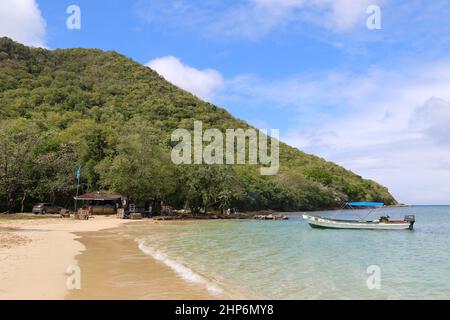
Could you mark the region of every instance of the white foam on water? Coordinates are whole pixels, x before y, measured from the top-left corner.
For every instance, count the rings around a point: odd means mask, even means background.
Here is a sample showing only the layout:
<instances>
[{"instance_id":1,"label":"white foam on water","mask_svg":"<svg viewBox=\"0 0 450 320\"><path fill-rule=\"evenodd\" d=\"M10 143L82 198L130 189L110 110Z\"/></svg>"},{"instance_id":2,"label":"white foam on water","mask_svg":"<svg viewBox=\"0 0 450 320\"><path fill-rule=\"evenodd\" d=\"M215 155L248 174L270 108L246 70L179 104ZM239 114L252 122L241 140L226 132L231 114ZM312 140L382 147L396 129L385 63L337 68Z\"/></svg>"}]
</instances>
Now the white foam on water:
<instances>
[{"instance_id":1,"label":"white foam on water","mask_svg":"<svg viewBox=\"0 0 450 320\"><path fill-rule=\"evenodd\" d=\"M172 259L166 254L155 249L145 244L145 240L139 239L138 241L139 245L139 249L146 254L149 255L155 259L162 262L178 274L184 279L189 282L196 283L204 285L211 294L217 295L223 292L218 286L212 283L208 280L202 276L196 273L192 270L184 265Z\"/></svg>"}]
</instances>

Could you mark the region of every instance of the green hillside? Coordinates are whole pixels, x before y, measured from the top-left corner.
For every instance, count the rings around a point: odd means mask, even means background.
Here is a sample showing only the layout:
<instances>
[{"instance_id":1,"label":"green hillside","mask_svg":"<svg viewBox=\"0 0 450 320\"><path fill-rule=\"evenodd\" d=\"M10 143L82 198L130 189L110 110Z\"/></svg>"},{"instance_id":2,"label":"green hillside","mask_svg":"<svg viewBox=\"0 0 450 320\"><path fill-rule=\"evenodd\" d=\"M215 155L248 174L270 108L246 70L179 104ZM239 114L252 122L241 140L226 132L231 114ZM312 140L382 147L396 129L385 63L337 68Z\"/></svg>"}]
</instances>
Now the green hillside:
<instances>
[{"instance_id":1,"label":"green hillside","mask_svg":"<svg viewBox=\"0 0 450 320\"><path fill-rule=\"evenodd\" d=\"M275 176L260 176L259 166L173 165L170 159L170 135L176 127L192 130L194 120L202 120L205 128L212 127L220 129L250 127L243 121L235 118L223 109L205 102L167 82L155 72L115 52L90 49L45 50L26 47L7 38L0 38L0 143L2 150L0 157L0 209L20 209L23 204L26 210L35 201L54 201L62 205L69 205L76 189L75 168L82 164L82 192L103 189L118 191L143 203L159 200L178 208L189 206L192 210L235 207L242 211L265 209L292 211L335 207L348 200L382 201L390 205L396 202L386 188L373 181L367 180L335 164L302 152L285 144L280 144L280 173Z\"/></svg>"}]
</instances>

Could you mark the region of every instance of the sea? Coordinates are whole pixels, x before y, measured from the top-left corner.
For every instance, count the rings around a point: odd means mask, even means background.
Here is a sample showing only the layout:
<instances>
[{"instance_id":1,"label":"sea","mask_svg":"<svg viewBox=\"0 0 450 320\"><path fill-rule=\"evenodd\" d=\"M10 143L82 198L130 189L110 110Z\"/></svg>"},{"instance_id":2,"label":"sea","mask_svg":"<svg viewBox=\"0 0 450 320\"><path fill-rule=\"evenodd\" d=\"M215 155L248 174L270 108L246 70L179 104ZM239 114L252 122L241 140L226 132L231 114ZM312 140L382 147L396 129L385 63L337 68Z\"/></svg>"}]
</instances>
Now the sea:
<instances>
[{"instance_id":1,"label":"sea","mask_svg":"<svg viewBox=\"0 0 450 320\"><path fill-rule=\"evenodd\" d=\"M405 215L416 215L415 230L339 230L311 228L302 217L302 213L289 213L289 220L279 221L235 220L215 220L180 223L164 223L141 226L135 237L136 244L142 252L163 263L185 281L201 285L213 295L225 293L234 298L265 299L450 299L450 206L411 206L407 207L386 207L372 212L368 210L345 210L314 212L315 215L347 219L362 217L375 220L381 215L388 215L393 219L401 219Z\"/></svg>"}]
</instances>

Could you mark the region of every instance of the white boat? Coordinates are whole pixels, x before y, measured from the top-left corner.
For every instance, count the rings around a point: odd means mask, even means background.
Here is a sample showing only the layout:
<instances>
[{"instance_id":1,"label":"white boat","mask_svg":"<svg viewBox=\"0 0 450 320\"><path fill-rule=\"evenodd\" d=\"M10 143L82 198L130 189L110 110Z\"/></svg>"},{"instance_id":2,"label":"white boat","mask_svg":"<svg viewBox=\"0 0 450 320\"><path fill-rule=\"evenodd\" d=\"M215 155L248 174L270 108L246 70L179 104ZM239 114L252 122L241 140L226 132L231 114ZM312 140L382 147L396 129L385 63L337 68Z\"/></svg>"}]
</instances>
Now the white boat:
<instances>
[{"instance_id":1,"label":"white boat","mask_svg":"<svg viewBox=\"0 0 450 320\"><path fill-rule=\"evenodd\" d=\"M303 218L308 222L310 226L314 228L331 229L365 229L388 230L412 230L415 222L415 215L406 215L403 220L390 220L388 216L383 216L376 220L367 220L363 219L359 220L348 220L338 219L316 216L308 214L303 214ZM370 202L353 202L351 203L346 203L346 206L353 207L381 207L385 204Z\"/></svg>"}]
</instances>

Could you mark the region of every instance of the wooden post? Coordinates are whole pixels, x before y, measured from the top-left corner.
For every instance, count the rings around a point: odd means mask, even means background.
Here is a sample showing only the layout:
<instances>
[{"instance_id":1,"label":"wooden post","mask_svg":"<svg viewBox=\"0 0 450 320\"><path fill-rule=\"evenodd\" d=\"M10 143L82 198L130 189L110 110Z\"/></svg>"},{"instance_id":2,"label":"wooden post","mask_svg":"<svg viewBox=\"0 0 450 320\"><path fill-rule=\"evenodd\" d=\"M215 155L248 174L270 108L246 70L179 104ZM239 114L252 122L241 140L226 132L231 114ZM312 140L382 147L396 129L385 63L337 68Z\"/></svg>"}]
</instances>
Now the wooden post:
<instances>
[{"instance_id":1,"label":"wooden post","mask_svg":"<svg viewBox=\"0 0 450 320\"><path fill-rule=\"evenodd\" d=\"M77 182L76 197L77 198L79 194L79 189L80 179L78 175L77 180ZM74 212L77 212L78 207L77 206L77 201L79 201L75 199L74 202Z\"/></svg>"}]
</instances>

